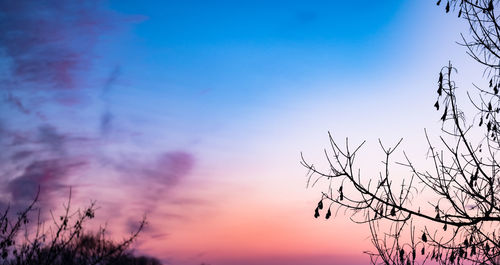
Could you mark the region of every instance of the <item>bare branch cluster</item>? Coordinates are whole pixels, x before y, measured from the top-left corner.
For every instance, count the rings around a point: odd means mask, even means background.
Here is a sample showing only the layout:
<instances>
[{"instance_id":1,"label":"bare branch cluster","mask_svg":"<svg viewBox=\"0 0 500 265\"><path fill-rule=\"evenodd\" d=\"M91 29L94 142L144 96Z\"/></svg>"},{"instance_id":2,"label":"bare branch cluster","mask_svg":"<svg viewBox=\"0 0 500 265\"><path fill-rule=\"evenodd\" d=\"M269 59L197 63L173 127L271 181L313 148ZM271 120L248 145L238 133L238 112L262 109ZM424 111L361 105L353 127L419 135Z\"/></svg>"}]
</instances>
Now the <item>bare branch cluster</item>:
<instances>
[{"instance_id":1,"label":"bare branch cluster","mask_svg":"<svg viewBox=\"0 0 500 265\"><path fill-rule=\"evenodd\" d=\"M308 184L314 185L318 183L327 184L314 213L316 219L325 211L325 218L330 218L333 210L343 209L351 214L351 220L357 223L369 223L375 251L368 252L373 264L423 264L427 262L442 264L500 264L500 162L498 155L500 148L500 125L496 115L500 112L499 82L500 66L500 28L497 12L500 1L486 0L452 0L446 1L445 12L455 11L469 23L470 38L462 35L463 44L470 56L486 68L487 88L476 85L478 100L467 94L476 111L472 124L467 122L464 110L457 102L456 85L452 77L457 71L450 63L439 71L437 97L434 107L441 113L442 133L437 144L432 143L426 130L425 135L429 150L428 157L432 165L432 170L419 169L402 150L403 161L391 161L402 140L389 148L378 141L384 154L383 169L375 179L364 177L355 163L356 156L365 142L353 147L346 138L345 145L340 145L329 132L330 149L324 151L329 167L325 170L320 170L302 156L302 165L308 169ZM408 176L402 179L396 178L391 173L393 164L407 169ZM423 206L420 198L432 198Z\"/></svg>"},{"instance_id":2,"label":"bare branch cluster","mask_svg":"<svg viewBox=\"0 0 500 265\"><path fill-rule=\"evenodd\" d=\"M128 249L138 236L146 224L145 217L139 224L139 228L127 238L120 242L115 242L107 238L105 227L101 227L95 232L88 232L84 227L87 222L94 218L96 209L95 202L91 202L87 208L71 211L71 192L67 203L64 207L64 211L60 216L56 216L52 211L50 217L51 224L47 224L41 220L40 209L36 209L37 195L30 205L17 214L11 213L9 208L5 209L0 217L0 264L7 265L36 264L62 264L74 265L105 264L144 264L157 265L161 264L157 259L145 257L134 257ZM36 224L31 219L32 215L36 215Z\"/></svg>"}]
</instances>

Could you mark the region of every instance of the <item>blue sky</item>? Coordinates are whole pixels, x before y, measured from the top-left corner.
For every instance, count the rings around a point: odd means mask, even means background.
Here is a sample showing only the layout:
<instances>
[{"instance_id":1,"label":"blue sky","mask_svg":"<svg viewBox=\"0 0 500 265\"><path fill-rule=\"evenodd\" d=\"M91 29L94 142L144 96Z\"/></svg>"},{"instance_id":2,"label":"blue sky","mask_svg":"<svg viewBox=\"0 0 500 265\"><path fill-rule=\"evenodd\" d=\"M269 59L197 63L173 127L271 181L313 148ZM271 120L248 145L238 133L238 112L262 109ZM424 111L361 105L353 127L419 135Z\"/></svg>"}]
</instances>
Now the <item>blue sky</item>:
<instances>
[{"instance_id":1,"label":"blue sky","mask_svg":"<svg viewBox=\"0 0 500 265\"><path fill-rule=\"evenodd\" d=\"M460 80L467 88L478 71L456 43L465 25L452 14L447 14L432 1L216 1L91 1L84 5L55 0L53 5L35 2L17 5L6 3L2 29L9 33L0 38L1 92L5 102L0 108L0 142L8 151L1 157L6 161L21 148L32 150L31 155L8 166L2 163L5 183L25 176L30 164L40 165L50 160L52 166L65 167L78 163L85 165L47 184L32 178L29 183L47 188L47 205L55 207L65 193L60 187L73 186L80 201L95 199L102 205L102 220L116 225L117 234L123 233L137 213L148 212L151 226L138 245L139 250L175 264L234 264L235 259L244 265L258 259L262 265L269 256L283 264L305 264L308 259L323 264L332 264L330 259L363 263L367 257L360 253L370 247L365 229L351 223L347 217L325 222L314 220L311 213L319 190L305 190L305 170L298 164L301 150L313 160L322 161L322 149L327 145L327 130L342 138L348 135L356 140L368 139L364 166L369 173L378 167L377 137L393 142L404 136L408 152L424 159L425 149L422 145L424 127L439 133L439 116L433 109L437 72L452 59L460 69ZM18 139L26 140L26 145L11 146ZM60 145L64 153L49 148L55 144ZM262 234L270 239L261 243Z\"/></svg>"}]
</instances>

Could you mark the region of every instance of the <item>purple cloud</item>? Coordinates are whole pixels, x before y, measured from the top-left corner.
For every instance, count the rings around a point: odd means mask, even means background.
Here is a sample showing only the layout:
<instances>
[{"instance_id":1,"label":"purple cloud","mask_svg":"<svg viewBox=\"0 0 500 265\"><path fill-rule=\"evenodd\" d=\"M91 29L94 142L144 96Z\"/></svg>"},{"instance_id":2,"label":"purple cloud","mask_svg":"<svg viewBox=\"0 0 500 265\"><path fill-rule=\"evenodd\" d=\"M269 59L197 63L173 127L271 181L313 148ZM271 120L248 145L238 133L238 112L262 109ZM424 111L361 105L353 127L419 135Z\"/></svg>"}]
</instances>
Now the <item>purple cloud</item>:
<instances>
[{"instance_id":1,"label":"purple cloud","mask_svg":"<svg viewBox=\"0 0 500 265\"><path fill-rule=\"evenodd\" d=\"M30 203L39 190L39 204L44 208L51 208L54 197L54 193L63 189L68 189L67 179L74 170L86 165L86 163L81 161L67 161L59 159L53 159L49 160L39 160L31 162L20 175L9 181L7 183L4 188L4 194L10 195L11 203L17 207L14 208L22 209Z\"/></svg>"},{"instance_id":2,"label":"purple cloud","mask_svg":"<svg viewBox=\"0 0 500 265\"><path fill-rule=\"evenodd\" d=\"M23 160L33 155L34 151L28 150L20 150L22 151L17 151L13 153L10 157L10 160L14 162L15 163L21 160Z\"/></svg>"},{"instance_id":3,"label":"purple cloud","mask_svg":"<svg viewBox=\"0 0 500 265\"><path fill-rule=\"evenodd\" d=\"M145 177L157 184L166 186L166 187L177 184L181 179L183 177L187 175L192 168L194 163L194 159L192 155L188 153L180 151L175 152L169 152L161 154L157 159L150 167L146 167L142 170L144 177Z\"/></svg>"},{"instance_id":4,"label":"purple cloud","mask_svg":"<svg viewBox=\"0 0 500 265\"><path fill-rule=\"evenodd\" d=\"M21 101L21 99L15 96L11 93L8 93L7 97L6 98L6 102L10 104L10 105L14 107L22 113L29 115L31 113L30 110L27 109Z\"/></svg>"},{"instance_id":5,"label":"purple cloud","mask_svg":"<svg viewBox=\"0 0 500 265\"><path fill-rule=\"evenodd\" d=\"M42 144L48 146L51 151L60 153L64 152L64 145L66 140L66 136L63 135L58 133L55 127L52 126L47 124L44 124L38 128L37 137L37 141Z\"/></svg>"},{"instance_id":6,"label":"purple cloud","mask_svg":"<svg viewBox=\"0 0 500 265\"><path fill-rule=\"evenodd\" d=\"M185 217L176 212L164 212L165 208L160 209L159 206L172 205L177 205L183 200L171 195L170 191L182 184L183 179L187 177L195 165L195 161L194 157L191 153L183 151L173 151L159 154L153 159L149 161L141 161L136 158L121 159L113 163L115 168L121 175L122 183L129 187L135 195L131 201L134 215L137 215L137 211L145 213L150 217L153 215L165 215L170 218L181 219ZM192 199L183 203L193 204L202 203L201 200ZM150 227L148 234L158 233L154 227Z\"/></svg>"},{"instance_id":7,"label":"purple cloud","mask_svg":"<svg viewBox=\"0 0 500 265\"><path fill-rule=\"evenodd\" d=\"M1 17L0 24L0 45L3 49L5 55L10 61L11 76L16 83L22 82L33 83L37 85L35 89L72 89L78 87L77 72L88 68L90 61L89 57L98 37L102 33L104 28L109 27L109 19L98 8L100 1L90 1L78 2L59 0L50 0L46 1L0 1L0 13Z\"/></svg>"}]
</instances>

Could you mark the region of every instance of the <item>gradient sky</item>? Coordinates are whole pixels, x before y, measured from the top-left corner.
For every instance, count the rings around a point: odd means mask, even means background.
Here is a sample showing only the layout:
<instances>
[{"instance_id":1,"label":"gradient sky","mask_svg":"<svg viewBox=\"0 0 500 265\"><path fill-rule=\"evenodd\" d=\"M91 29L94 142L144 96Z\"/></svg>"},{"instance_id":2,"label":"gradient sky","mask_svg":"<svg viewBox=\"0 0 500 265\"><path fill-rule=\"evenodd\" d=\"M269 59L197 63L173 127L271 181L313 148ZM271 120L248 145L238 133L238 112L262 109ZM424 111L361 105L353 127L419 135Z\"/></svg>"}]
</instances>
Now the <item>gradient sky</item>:
<instances>
[{"instance_id":1,"label":"gradient sky","mask_svg":"<svg viewBox=\"0 0 500 265\"><path fill-rule=\"evenodd\" d=\"M306 1L95 1L75 2L51 0L47 1L2 1L0 7L0 78L0 127L2 200L20 208L31 198L37 187L41 187L41 205L46 208L58 208L66 200L70 185L77 200L83 205L92 199L100 206L97 222L106 222L117 238L131 230L145 213L150 224L136 244L137 252L158 257L167 264L197 265L203 262L214 265L247 264L309 265L366 264L369 258L361 252L371 249L367 227L353 224L341 211L334 220L313 219L314 205L320 197L321 186L306 189L306 170L299 165L300 151L311 161L323 162L322 151L328 144L327 131L340 139L349 136L355 142L369 140L360 159L368 178L377 174L382 153L377 147L377 138L393 143L404 136L403 147L420 162L425 158L423 127L436 135L439 131L439 115L433 111L438 70L452 60L459 70L458 81L468 88L478 72L464 50L455 43L466 30L464 23L430 1Z\"/></svg>"}]
</instances>

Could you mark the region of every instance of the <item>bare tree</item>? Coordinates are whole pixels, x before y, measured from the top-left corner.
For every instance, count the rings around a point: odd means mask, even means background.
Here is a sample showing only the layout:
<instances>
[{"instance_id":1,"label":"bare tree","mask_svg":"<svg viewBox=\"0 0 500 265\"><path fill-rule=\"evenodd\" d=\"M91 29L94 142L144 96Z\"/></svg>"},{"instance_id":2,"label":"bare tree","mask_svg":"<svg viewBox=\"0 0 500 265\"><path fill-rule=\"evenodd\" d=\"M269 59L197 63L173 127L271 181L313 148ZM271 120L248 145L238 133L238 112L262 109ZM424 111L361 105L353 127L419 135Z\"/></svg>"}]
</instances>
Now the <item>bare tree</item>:
<instances>
[{"instance_id":1,"label":"bare tree","mask_svg":"<svg viewBox=\"0 0 500 265\"><path fill-rule=\"evenodd\" d=\"M114 242L106 237L106 230L103 226L93 233L85 229L86 222L95 217L96 206L94 201L85 209L71 210L71 189L68 203L64 206L64 212L59 217L50 212L50 224L45 225L41 218L40 209L36 209L38 194L32 203L18 213L11 213L10 208L4 209L0 217L0 264L7 265L35 264L42 265L62 264L67 265L114 264L132 264L157 265L161 264L157 259L146 257L135 257L128 249L138 236L146 224L145 217L139 224L137 230L121 242ZM35 215L35 223L32 222Z\"/></svg>"},{"instance_id":2,"label":"bare tree","mask_svg":"<svg viewBox=\"0 0 500 265\"><path fill-rule=\"evenodd\" d=\"M363 144L351 146L346 138L345 144L340 144L329 134L330 148L324 152L329 166L326 170L319 169L302 157L302 165L308 169L308 184L313 185L318 183L326 186L314 213L317 219L323 212L326 219L330 218L333 210L344 209L351 213L351 221L369 224L375 251L366 252L370 255L372 264L423 264L430 261L440 264L500 264L500 161L498 157L500 149L500 125L496 115L500 112L500 97L498 93L500 86L500 28L497 11L500 6L499 0L449 0L445 5L439 0L436 5L444 5L446 13L456 13L468 23L470 31L467 35L462 35L462 43L469 55L485 68L487 87L475 85L477 94L466 93L474 111L472 122L467 122L465 109L457 103L456 85L452 78L457 72L451 63L441 69L438 79L437 100L433 106L439 111L442 124L442 132L438 143L433 143L425 131L425 138L429 149L428 154L433 169L425 169L416 166L404 151L399 151L401 140L390 148L378 141L385 155L383 163L384 168L376 179L367 179L362 176L355 160ZM393 177L393 166L402 166L407 169L408 177L401 180ZM423 204L416 196L430 195L433 199ZM394 153L402 153L402 161L393 161Z\"/></svg>"}]
</instances>

